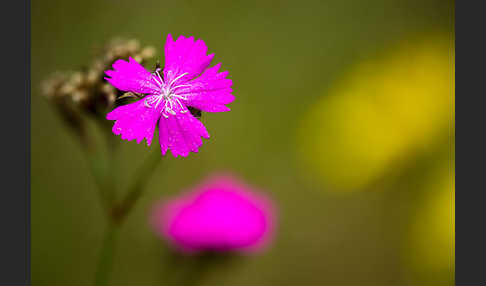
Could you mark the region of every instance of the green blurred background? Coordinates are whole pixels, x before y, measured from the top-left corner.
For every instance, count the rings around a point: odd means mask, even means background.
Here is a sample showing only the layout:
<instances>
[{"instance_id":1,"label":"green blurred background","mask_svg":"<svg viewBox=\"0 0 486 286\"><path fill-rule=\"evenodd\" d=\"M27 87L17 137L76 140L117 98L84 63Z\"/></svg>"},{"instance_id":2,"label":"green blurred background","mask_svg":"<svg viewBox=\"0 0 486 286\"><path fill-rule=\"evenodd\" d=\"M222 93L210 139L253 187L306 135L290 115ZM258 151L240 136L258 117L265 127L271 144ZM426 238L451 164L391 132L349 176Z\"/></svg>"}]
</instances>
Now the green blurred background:
<instances>
[{"instance_id":1,"label":"green blurred background","mask_svg":"<svg viewBox=\"0 0 486 286\"><path fill-rule=\"evenodd\" d=\"M203 121L211 135L197 154L184 158L165 157L148 184L147 190L122 229L110 285L166 285L165 244L154 235L148 225L148 215L154 202L193 186L215 171L230 171L249 183L264 190L274 199L279 210L278 228L273 246L259 256L243 258L210 270L201 285L452 285L454 278L454 171L454 2L441 0L410 1L358 0L326 1L131 1L124 0L86 1L32 0L32 163L31 167L32 285L91 285L103 232L106 224L97 196L94 180L77 142L40 92L40 82L54 71L73 70L91 62L94 49L114 37L135 38L158 49L156 57L163 60L163 47L167 34L193 36L204 40L215 57L230 74L236 99L228 113L203 114ZM120 188L126 184L135 170L158 144L155 139L151 147L124 140L115 166Z\"/></svg>"}]
</instances>

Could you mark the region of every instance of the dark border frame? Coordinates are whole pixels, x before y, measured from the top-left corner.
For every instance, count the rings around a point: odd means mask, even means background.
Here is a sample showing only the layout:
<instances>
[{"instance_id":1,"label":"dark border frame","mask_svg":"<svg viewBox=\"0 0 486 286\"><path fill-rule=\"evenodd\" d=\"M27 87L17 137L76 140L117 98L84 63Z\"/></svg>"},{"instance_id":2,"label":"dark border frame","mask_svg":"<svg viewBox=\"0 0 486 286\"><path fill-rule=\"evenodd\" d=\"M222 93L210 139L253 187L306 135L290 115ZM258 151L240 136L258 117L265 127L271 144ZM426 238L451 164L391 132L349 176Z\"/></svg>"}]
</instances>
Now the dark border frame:
<instances>
[{"instance_id":1,"label":"dark border frame","mask_svg":"<svg viewBox=\"0 0 486 286\"><path fill-rule=\"evenodd\" d=\"M30 269L30 117L30 100L31 83L30 79L31 37L30 0L4 1L2 7L3 14L1 18L2 36L2 108L0 115L2 126L1 132L2 138L2 160L3 165L0 207L1 239L2 237L1 252L2 267L0 279L0 285L30 285L31 280Z\"/></svg>"},{"instance_id":2,"label":"dark border frame","mask_svg":"<svg viewBox=\"0 0 486 286\"><path fill-rule=\"evenodd\" d=\"M486 280L484 273L486 265L485 255L486 251L485 247L486 235L484 235L485 199L485 163L486 157L484 151L486 144L484 137L484 122L486 105L483 103L485 96L484 86L486 75L485 69L486 63L485 51L486 47L484 34L485 20L482 2L459 2L459 13L455 11L454 24L456 31L456 92L460 108L454 113L460 115L459 126L460 139L456 145L460 151L459 162L462 167L458 169L456 164L456 223L456 236L455 243L456 247L455 282L459 281L459 285L484 285ZM456 24L456 18L460 18L460 25Z\"/></svg>"}]
</instances>

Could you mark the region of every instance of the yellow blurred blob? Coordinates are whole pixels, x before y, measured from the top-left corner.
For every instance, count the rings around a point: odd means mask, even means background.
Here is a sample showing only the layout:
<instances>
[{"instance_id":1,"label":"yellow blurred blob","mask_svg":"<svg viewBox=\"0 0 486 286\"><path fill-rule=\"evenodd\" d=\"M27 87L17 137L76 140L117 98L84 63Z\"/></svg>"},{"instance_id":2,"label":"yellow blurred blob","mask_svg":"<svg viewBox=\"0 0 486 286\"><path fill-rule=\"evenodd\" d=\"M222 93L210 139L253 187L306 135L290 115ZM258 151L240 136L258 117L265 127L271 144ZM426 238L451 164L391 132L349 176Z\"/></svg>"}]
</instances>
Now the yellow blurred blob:
<instances>
[{"instance_id":1,"label":"yellow blurred blob","mask_svg":"<svg viewBox=\"0 0 486 286\"><path fill-rule=\"evenodd\" d=\"M356 66L317 102L303 119L297 134L299 157L303 160L308 172L336 190L347 191L357 190L378 178L387 170L419 148L427 148L433 145L440 136L447 134L453 115L454 93L454 50L450 36L430 37L416 41L402 43L383 56Z\"/></svg>"},{"instance_id":2,"label":"yellow blurred blob","mask_svg":"<svg viewBox=\"0 0 486 286\"><path fill-rule=\"evenodd\" d=\"M440 271L454 271L455 259L455 187L454 172L451 175L435 181L430 187L432 192L430 196L421 207L416 214L410 235L411 246L406 249L406 253L414 269L422 273L436 273Z\"/></svg>"}]
</instances>

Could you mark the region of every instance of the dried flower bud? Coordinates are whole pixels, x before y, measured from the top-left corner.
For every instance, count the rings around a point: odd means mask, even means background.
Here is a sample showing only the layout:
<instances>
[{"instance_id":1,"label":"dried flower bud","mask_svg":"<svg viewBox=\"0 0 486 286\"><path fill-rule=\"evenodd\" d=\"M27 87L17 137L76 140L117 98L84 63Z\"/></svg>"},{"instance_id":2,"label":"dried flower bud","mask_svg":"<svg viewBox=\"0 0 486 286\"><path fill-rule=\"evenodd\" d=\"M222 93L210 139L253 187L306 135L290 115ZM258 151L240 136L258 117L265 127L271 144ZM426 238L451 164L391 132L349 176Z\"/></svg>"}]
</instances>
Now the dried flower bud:
<instances>
[{"instance_id":1,"label":"dried flower bud","mask_svg":"<svg viewBox=\"0 0 486 286\"><path fill-rule=\"evenodd\" d=\"M88 145L88 137L85 130L84 121L81 114L87 114L93 116L98 119L104 119L107 111L113 108L116 103L116 98L124 93L117 90L112 86L106 82L104 71L110 69L115 61L119 59L128 59L130 56L142 64L155 55L155 49L152 47L141 47L139 41L134 39L129 40L121 39L114 39L98 50L98 54L90 65L73 72L62 73L58 72L49 77L41 83L41 93L53 103L63 119L80 137L83 144Z\"/></svg>"},{"instance_id":2,"label":"dried flower bud","mask_svg":"<svg viewBox=\"0 0 486 286\"><path fill-rule=\"evenodd\" d=\"M64 74L57 72L47 79L41 83L41 90L42 94L48 98L60 97L61 96L66 94L62 91L65 87L67 80L67 76Z\"/></svg>"},{"instance_id":3,"label":"dried flower bud","mask_svg":"<svg viewBox=\"0 0 486 286\"><path fill-rule=\"evenodd\" d=\"M140 52L142 59L152 58L155 54L155 48L150 46L145 48Z\"/></svg>"},{"instance_id":4,"label":"dried flower bud","mask_svg":"<svg viewBox=\"0 0 486 286\"><path fill-rule=\"evenodd\" d=\"M131 57L142 64L148 59L154 56L156 50L152 47L141 47L139 41L134 39L129 40L119 39L114 39L106 44L103 48L99 50L98 56L94 60L91 65L84 68L69 75L63 74L57 74L43 83L43 92L47 97L54 96L67 96L86 113L104 117L106 113L106 111L113 108L117 97L124 94L106 83L104 71L110 69L113 63L119 59L127 59Z\"/></svg>"}]
</instances>

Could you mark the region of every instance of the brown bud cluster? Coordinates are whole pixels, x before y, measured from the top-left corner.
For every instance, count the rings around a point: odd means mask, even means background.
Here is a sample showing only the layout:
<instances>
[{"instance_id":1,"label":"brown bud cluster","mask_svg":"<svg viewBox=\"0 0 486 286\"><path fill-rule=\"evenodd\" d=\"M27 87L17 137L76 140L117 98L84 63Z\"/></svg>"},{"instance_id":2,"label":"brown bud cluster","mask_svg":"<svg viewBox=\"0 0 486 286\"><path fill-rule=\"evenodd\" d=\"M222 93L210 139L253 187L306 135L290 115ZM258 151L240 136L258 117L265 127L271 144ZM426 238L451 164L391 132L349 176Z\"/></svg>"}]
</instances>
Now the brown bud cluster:
<instances>
[{"instance_id":1,"label":"brown bud cluster","mask_svg":"<svg viewBox=\"0 0 486 286\"><path fill-rule=\"evenodd\" d=\"M95 56L93 62L88 66L83 67L78 70L69 72L56 72L41 83L41 92L52 104L62 119L74 132L80 139L81 143L84 147L91 148L93 141L87 129L85 120L82 115L93 116L99 125L107 130L111 130L111 123L105 119L106 113L112 110L115 106L115 102L119 103L125 100L116 101L120 97L124 94L112 86L104 79L106 70L111 69L114 62L119 59L128 60L129 56L133 58L142 65L155 55L155 50L152 46L142 47L138 40L113 39L103 47L95 51Z\"/></svg>"},{"instance_id":2,"label":"brown bud cluster","mask_svg":"<svg viewBox=\"0 0 486 286\"><path fill-rule=\"evenodd\" d=\"M103 115L114 107L116 98L124 94L106 82L104 71L110 69L115 61L119 59L127 60L130 56L143 65L149 59L155 55L155 49L150 46L142 48L138 40L134 40L114 39L96 53L97 55L91 65L81 68L80 70L68 73L56 73L42 83L42 91L45 96L51 99L63 97L80 108L82 112L86 112L95 115Z\"/></svg>"}]
</instances>

